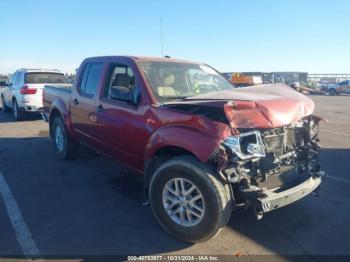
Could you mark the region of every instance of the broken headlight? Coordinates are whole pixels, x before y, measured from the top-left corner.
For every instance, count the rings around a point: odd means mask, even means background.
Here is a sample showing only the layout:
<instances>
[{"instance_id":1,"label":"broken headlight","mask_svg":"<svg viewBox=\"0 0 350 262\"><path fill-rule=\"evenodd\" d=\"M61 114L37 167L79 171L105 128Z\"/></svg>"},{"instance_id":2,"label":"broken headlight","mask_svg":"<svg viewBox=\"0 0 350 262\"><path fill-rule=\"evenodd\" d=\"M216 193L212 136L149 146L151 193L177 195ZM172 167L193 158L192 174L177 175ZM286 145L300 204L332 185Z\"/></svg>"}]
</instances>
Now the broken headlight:
<instances>
[{"instance_id":1,"label":"broken headlight","mask_svg":"<svg viewBox=\"0 0 350 262\"><path fill-rule=\"evenodd\" d=\"M261 136L260 132L256 131L251 131L253 132L249 132L241 134L237 136L230 136L225 139L224 144L226 146L241 159L248 159L258 157L264 157L266 156L265 151L265 147L263 142Z\"/></svg>"}]
</instances>

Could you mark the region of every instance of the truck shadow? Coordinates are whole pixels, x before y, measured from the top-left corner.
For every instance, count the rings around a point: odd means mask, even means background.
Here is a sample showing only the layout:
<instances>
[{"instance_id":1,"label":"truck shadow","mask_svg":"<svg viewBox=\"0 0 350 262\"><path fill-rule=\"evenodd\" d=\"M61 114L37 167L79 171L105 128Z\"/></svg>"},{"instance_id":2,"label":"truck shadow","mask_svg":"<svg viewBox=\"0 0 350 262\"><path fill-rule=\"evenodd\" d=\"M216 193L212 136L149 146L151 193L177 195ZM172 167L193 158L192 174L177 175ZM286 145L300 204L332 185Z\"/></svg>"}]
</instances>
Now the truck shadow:
<instances>
[{"instance_id":1,"label":"truck shadow","mask_svg":"<svg viewBox=\"0 0 350 262\"><path fill-rule=\"evenodd\" d=\"M143 206L142 180L124 167L107 157L97 154L92 150L81 150L78 158L73 161L59 161L56 156L46 132L40 132L37 137L25 138L0 138L0 169L9 184L32 234L44 258L79 259L87 261L94 260L93 255L152 255L173 252L191 254L234 254L239 251L243 254L254 254L275 253L284 255L335 254L346 253L346 243L350 243L350 237L338 232L350 232L350 225L345 221L350 221L349 203L344 200L349 199L348 185L332 180L324 183L320 198L308 197L296 203L266 215L262 220L257 221L250 210L233 213L227 227L216 237L206 242L194 245L175 239L162 230L152 215L151 208ZM327 172L345 178L350 151L346 149L324 149L321 157ZM0 257L4 256L17 258L22 256L6 240L15 236L0 237L0 245L7 253L0 252ZM5 219L6 213L0 210L0 220Z\"/></svg>"},{"instance_id":2,"label":"truck shadow","mask_svg":"<svg viewBox=\"0 0 350 262\"><path fill-rule=\"evenodd\" d=\"M113 255L138 254L155 254L180 250L187 248L191 245L175 239L163 231L154 218L150 207L141 205L144 201L141 179L127 169L108 157L97 154L93 150L84 147L79 153L79 157L72 161L66 161L58 160L47 132L39 132L38 137L22 138L0 138L0 170L9 185L33 236L44 258L53 255L57 258L67 259L72 258L90 259L89 255L109 254ZM11 244L6 239L16 238L14 234L8 236L0 237L0 257L8 256L21 258L21 250ZM7 212L0 209L0 221L8 220Z\"/></svg>"}]
</instances>

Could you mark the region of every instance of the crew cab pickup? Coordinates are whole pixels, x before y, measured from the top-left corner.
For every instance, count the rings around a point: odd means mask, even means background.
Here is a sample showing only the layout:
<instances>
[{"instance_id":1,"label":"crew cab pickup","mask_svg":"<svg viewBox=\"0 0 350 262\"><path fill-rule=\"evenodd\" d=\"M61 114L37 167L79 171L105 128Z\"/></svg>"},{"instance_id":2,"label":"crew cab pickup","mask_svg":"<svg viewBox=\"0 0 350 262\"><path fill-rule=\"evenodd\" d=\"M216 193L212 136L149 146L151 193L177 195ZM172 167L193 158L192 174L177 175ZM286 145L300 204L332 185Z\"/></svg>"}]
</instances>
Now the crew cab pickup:
<instances>
[{"instance_id":1,"label":"crew cab pickup","mask_svg":"<svg viewBox=\"0 0 350 262\"><path fill-rule=\"evenodd\" d=\"M331 95L339 95L344 93L345 94L350 94L350 80L347 80L343 81L338 84L332 84L328 85L327 92Z\"/></svg>"},{"instance_id":2,"label":"crew cab pickup","mask_svg":"<svg viewBox=\"0 0 350 262\"><path fill-rule=\"evenodd\" d=\"M319 163L318 128L321 118L313 115L314 102L286 85L262 85L237 89L214 69L206 64L166 58L111 56L84 59L78 71L73 87L46 85L43 92L44 118L48 121L53 142L60 159L73 158L77 152L78 145L82 142L93 147L98 151L107 154L124 163L144 177L144 189L156 219L167 232L181 239L191 242L204 241L214 236L228 221L232 211L244 207L251 207L258 220L266 213L291 203L315 191L319 187L323 175Z\"/></svg>"}]
</instances>

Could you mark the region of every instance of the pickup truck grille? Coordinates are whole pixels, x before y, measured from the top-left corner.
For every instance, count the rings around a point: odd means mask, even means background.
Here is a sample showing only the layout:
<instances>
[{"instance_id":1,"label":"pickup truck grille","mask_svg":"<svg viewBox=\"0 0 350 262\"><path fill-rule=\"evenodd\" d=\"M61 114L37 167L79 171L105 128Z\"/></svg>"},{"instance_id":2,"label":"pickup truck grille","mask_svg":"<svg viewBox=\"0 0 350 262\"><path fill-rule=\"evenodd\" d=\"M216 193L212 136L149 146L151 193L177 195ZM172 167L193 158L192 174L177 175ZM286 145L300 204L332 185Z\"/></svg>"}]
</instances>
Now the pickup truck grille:
<instances>
[{"instance_id":1,"label":"pickup truck grille","mask_svg":"<svg viewBox=\"0 0 350 262\"><path fill-rule=\"evenodd\" d=\"M296 146L296 129L294 128L286 127L282 127L280 128L273 129L263 132L262 135L263 141L266 147L268 153L273 153L277 156L279 156L294 150Z\"/></svg>"}]
</instances>

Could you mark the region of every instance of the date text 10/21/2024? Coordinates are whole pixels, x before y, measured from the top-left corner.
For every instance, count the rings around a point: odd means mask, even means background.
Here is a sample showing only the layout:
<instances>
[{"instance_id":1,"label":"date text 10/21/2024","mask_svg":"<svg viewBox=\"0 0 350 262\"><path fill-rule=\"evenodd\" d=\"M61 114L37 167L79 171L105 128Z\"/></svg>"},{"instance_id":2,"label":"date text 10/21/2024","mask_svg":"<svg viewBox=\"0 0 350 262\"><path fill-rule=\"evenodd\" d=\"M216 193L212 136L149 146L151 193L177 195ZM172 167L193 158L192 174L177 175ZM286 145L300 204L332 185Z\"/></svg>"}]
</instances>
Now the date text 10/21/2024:
<instances>
[{"instance_id":1,"label":"date text 10/21/2024","mask_svg":"<svg viewBox=\"0 0 350 262\"><path fill-rule=\"evenodd\" d=\"M218 261L219 258L216 256L199 255L195 256L188 256L168 255L164 255L166 256L160 255L153 255L149 256L129 256L127 257L127 261Z\"/></svg>"}]
</instances>

